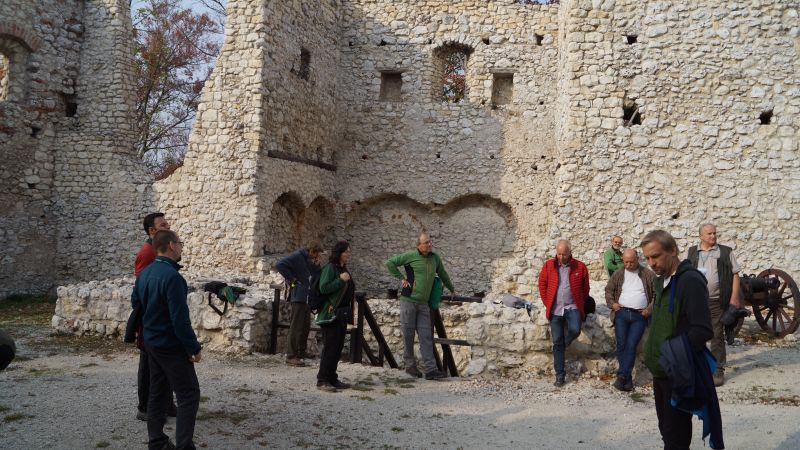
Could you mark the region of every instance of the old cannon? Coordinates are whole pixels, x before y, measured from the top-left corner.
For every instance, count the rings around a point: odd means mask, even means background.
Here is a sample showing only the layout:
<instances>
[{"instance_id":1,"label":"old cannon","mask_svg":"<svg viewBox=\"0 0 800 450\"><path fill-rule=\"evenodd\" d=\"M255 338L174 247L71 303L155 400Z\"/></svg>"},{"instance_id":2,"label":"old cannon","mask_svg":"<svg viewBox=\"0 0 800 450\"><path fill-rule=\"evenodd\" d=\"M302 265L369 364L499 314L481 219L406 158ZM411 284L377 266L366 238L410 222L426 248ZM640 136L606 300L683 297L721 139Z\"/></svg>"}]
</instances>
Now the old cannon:
<instances>
[{"instance_id":1,"label":"old cannon","mask_svg":"<svg viewBox=\"0 0 800 450\"><path fill-rule=\"evenodd\" d=\"M744 300L752 306L753 313L759 325L770 335L781 338L796 331L798 327L798 318L796 306L800 298L800 292L794 280L784 271L777 269L766 269L759 274L744 275L740 276L741 284L741 289Z\"/></svg>"}]
</instances>

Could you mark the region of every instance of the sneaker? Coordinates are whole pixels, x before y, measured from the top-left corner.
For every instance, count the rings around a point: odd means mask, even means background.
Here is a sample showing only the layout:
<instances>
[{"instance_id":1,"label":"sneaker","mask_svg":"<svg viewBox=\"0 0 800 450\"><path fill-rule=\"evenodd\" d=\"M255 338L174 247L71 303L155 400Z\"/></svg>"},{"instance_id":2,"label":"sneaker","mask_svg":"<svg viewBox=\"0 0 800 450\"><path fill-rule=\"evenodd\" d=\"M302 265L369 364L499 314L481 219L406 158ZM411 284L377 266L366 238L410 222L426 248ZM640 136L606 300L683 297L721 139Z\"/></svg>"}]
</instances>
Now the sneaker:
<instances>
[{"instance_id":1,"label":"sneaker","mask_svg":"<svg viewBox=\"0 0 800 450\"><path fill-rule=\"evenodd\" d=\"M715 373L713 375L713 381L715 386L718 387L723 385L725 380L724 377L724 370L720 369L717 369Z\"/></svg>"},{"instance_id":2,"label":"sneaker","mask_svg":"<svg viewBox=\"0 0 800 450\"><path fill-rule=\"evenodd\" d=\"M330 393L336 393L337 391L336 387L330 383L326 382L319 382L321 383L317 383L317 388L322 391Z\"/></svg>"},{"instance_id":3,"label":"sneaker","mask_svg":"<svg viewBox=\"0 0 800 450\"><path fill-rule=\"evenodd\" d=\"M177 415L177 408L175 403L171 403L167 410L167 416L172 417L176 417Z\"/></svg>"},{"instance_id":4,"label":"sneaker","mask_svg":"<svg viewBox=\"0 0 800 450\"><path fill-rule=\"evenodd\" d=\"M634 385L632 381L632 377L627 377L623 386L623 390L627 392L630 392L634 390Z\"/></svg>"},{"instance_id":5,"label":"sneaker","mask_svg":"<svg viewBox=\"0 0 800 450\"><path fill-rule=\"evenodd\" d=\"M621 391L625 391L625 381L626 381L625 377L621 376L617 376L615 382L613 383L613 387L618 390Z\"/></svg>"},{"instance_id":6,"label":"sneaker","mask_svg":"<svg viewBox=\"0 0 800 450\"><path fill-rule=\"evenodd\" d=\"M287 365L295 367L303 367L306 365L301 359L296 357L291 357L293 358L287 358L286 363Z\"/></svg>"},{"instance_id":7,"label":"sneaker","mask_svg":"<svg viewBox=\"0 0 800 450\"><path fill-rule=\"evenodd\" d=\"M555 379L554 386L557 387L561 387L565 385L565 378L562 374L562 376L556 376L556 381Z\"/></svg>"},{"instance_id":8,"label":"sneaker","mask_svg":"<svg viewBox=\"0 0 800 450\"><path fill-rule=\"evenodd\" d=\"M405 372L411 376L417 378L421 378L423 375L416 366L412 366L405 369Z\"/></svg>"},{"instance_id":9,"label":"sneaker","mask_svg":"<svg viewBox=\"0 0 800 450\"><path fill-rule=\"evenodd\" d=\"M424 377L427 380L437 380L447 378L448 376L446 373L438 370L433 370L425 374Z\"/></svg>"},{"instance_id":10,"label":"sneaker","mask_svg":"<svg viewBox=\"0 0 800 450\"><path fill-rule=\"evenodd\" d=\"M145 423L148 419L146 411L138 410L137 409L136 419L140 420L141 421L145 421Z\"/></svg>"},{"instance_id":11,"label":"sneaker","mask_svg":"<svg viewBox=\"0 0 800 450\"><path fill-rule=\"evenodd\" d=\"M337 380L330 384L338 390L348 389L351 388L351 385L347 383Z\"/></svg>"}]
</instances>

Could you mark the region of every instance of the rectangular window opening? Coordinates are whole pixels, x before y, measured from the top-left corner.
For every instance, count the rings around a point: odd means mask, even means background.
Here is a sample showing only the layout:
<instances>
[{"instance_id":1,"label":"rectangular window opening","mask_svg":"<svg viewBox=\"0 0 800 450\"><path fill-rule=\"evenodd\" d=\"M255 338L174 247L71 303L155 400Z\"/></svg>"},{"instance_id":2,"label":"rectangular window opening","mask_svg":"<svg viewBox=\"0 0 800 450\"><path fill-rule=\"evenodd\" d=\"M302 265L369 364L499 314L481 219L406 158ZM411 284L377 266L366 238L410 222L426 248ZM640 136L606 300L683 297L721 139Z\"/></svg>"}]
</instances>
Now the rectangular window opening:
<instances>
[{"instance_id":1,"label":"rectangular window opening","mask_svg":"<svg viewBox=\"0 0 800 450\"><path fill-rule=\"evenodd\" d=\"M493 73L492 94L492 105L496 107L512 103L513 99L513 73Z\"/></svg>"},{"instance_id":2,"label":"rectangular window opening","mask_svg":"<svg viewBox=\"0 0 800 450\"><path fill-rule=\"evenodd\" d=\"M381 72L381 80L379 100L389 102L398 102L402 100L402 73L398 72Z\"/></svg>"}]
</instances>

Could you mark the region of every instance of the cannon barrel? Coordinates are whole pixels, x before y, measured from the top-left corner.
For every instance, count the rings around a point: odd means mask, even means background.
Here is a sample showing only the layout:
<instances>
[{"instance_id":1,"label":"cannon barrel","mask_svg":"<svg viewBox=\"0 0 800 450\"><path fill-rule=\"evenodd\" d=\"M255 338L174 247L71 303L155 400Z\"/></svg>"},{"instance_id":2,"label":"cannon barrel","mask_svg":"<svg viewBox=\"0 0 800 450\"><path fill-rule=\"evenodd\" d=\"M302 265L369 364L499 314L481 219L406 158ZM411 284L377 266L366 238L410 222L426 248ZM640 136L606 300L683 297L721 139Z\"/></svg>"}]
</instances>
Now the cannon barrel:
<instances>
[{"instance_id":1,"label":"cannon barrel","mask_svg":"<svg viewBox=\"0 0 800 450\"><path fill-rule=\"evenodd\" d=\"M745 275L740 277L741 283L745 292L750 292L754 293L763 292L769 289L777 289L780 285L780 279L773 277L761 277L754 274L750 275Z\"/></svg>"}]
</instances>

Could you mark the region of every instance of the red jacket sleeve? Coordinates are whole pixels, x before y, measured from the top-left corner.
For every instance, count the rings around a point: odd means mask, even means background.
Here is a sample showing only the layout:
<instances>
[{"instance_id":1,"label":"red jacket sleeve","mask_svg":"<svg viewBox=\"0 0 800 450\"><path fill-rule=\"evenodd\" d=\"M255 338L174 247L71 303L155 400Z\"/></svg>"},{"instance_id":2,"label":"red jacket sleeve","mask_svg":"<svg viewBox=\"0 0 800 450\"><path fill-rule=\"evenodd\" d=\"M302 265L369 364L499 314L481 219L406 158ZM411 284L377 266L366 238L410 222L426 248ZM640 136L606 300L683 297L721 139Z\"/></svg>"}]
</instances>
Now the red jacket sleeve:
<instances>
[{"instance_id":1,"label":"red jacket sleeve","mask_svg":"<svg viewBox=\"0 0 800 450\"><path fill-rule=\"evenodd\" d=\"M136 256L135 261L135 269L134 273L137 278L143 269L149 265L155 260L156 254L154 247L150 243L145 243L140 249Z\"/></svg>"},{"instance_id":2,"label":"red jacket sleeve","mask_svg":"<svg viewBox=\"0 0 800 450\"><path fill-rule=\"evenodd\" d=\"M547 264L548 260L546 260L541 269L539 274L538 281L538 287L540 299L542 302L546 304L547 292L548 275Z\"/></svg>"}]
</instances>

